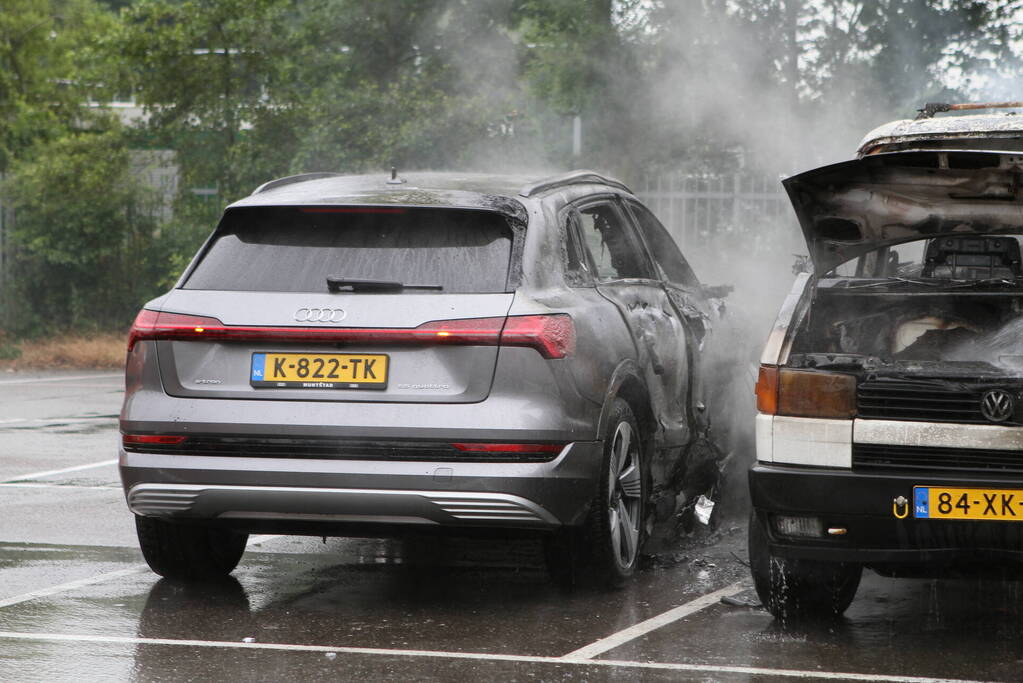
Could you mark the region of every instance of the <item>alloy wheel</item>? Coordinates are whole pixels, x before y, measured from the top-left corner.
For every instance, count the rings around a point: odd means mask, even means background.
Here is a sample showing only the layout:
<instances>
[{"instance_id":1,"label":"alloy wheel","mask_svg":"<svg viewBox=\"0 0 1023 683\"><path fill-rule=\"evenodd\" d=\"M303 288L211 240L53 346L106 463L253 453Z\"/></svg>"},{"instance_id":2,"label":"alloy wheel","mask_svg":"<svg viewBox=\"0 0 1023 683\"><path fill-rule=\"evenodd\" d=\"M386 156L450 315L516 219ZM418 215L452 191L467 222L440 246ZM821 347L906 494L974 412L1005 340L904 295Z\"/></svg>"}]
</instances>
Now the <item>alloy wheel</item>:
<instances>
[{"instance_id":1,"label":"alloy wheel","mask_svg":"<svg viewBox=\"0 0 1023 683\"><path fill-rule=\"evenodd\" d=\"M633 429L628 422L622 421L618 426L614 435L610 461L608 481L608 519L612 548L617 562L624 568L632 565L638 552L639 545L642 503L642 474L638 443L634 436Z\"/></svg>"}]
</instances>

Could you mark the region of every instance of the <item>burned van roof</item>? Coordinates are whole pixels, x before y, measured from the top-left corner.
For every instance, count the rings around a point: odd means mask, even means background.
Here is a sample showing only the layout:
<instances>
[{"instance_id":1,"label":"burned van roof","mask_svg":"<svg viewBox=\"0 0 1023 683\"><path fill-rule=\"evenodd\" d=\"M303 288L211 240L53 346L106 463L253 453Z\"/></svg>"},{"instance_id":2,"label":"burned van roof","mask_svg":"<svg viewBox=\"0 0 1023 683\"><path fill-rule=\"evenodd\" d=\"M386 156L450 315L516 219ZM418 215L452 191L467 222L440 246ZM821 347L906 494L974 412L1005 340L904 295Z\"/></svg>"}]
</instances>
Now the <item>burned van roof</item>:
<instances>
[{"instance_id":1,"label":"burned van roof","mask_svg":"<svg viewBox=\"0 0 1023 683\"><path fill-rule=\"evenodd\" d=\"M1023 117L1012 113L998 113L996 114L953 116L892 121L876 128L868 133L860 143L857 153L860 157L877 153L921 149L967 149L1001 151L1023 151Z\"/></svg>"},{"instance_id":2,"label":"burned van roof","mask_svg":"<svg viewBox=\"0 0 1023 683\"><path fill-rule=\"evenodd\" d=\"M1023 232L1023 212L1020 202L1023 197L1023 156L1010 153L950 150L881 153L822 167L786 179L783 184L791 200L809 248L816 272L823 273L844 262L880 247L950 234L958 235L1012 233Z\"/></svg>"}]
</instances>

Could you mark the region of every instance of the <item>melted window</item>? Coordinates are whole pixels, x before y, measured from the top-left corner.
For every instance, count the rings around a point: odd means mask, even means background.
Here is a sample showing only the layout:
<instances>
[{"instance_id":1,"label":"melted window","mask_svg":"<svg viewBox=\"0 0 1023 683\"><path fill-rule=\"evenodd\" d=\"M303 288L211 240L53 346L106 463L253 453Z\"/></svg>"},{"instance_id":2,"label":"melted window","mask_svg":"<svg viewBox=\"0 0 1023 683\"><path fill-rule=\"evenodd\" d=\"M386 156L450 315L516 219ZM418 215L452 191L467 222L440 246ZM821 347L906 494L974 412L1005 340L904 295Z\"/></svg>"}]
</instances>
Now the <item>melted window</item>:
<instances>
[{"instance_id":1,"label":"melted window","mask_svg":"<svg viewBox=\"0 0 1023 683\"><path fill-rule=\"evenodd\" d=\"M633 278L652 278L651 265L640 250L632 233L614 206L607 202L582 208L579 212L582 236L599 279L606 280Z\"/></svg>"}]
</instances>

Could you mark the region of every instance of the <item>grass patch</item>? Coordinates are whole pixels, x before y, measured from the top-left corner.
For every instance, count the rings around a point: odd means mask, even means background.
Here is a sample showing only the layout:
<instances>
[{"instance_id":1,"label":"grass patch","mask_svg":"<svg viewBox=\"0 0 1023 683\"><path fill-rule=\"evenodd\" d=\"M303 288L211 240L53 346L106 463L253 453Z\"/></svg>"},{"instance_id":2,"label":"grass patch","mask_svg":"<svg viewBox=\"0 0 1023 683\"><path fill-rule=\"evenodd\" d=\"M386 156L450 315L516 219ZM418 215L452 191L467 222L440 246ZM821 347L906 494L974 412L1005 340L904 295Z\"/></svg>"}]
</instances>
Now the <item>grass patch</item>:
<instances>
[{"instance_id":1,"label":"grass patch","mask_svg":"<svg viewBox=\"0 0 1023 683\"><path fill-rule=\"evenodd\" d=\"M0 338L0 369L9 370L68 369L119 369L124 367L126 343L126 335L118 333L101 333L97 334L71 334L55 335L44 339L22 340L7 340Z\"/></svg>"}]
</instances>

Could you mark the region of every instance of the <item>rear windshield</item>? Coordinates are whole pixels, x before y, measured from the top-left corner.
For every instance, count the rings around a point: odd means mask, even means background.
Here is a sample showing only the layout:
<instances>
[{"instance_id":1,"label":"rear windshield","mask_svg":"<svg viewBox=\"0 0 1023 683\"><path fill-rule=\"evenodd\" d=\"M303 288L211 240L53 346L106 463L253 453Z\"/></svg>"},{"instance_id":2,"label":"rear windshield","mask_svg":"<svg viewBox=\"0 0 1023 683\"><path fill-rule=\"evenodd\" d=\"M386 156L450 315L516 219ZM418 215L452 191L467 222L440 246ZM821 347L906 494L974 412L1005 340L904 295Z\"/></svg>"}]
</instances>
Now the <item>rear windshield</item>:
<instances>
[{"instance_id":1,"label":"rear windshield","mask_svg":"<svg viewBox=\"0 0 1023 683\"><path fill-rule=\"evenodd\" d=\"M225 215L213 243L184 284L184 289L251 291L327 292L327 277L401 282L407 285L440 285L440 291L460 293L490 293L507 291L513 232L503 217L495 213L468 210L343 207L259 208L234 209ZM438 289L409 289L405 293L435 293Z\"/></svg>"}]
</instances>

